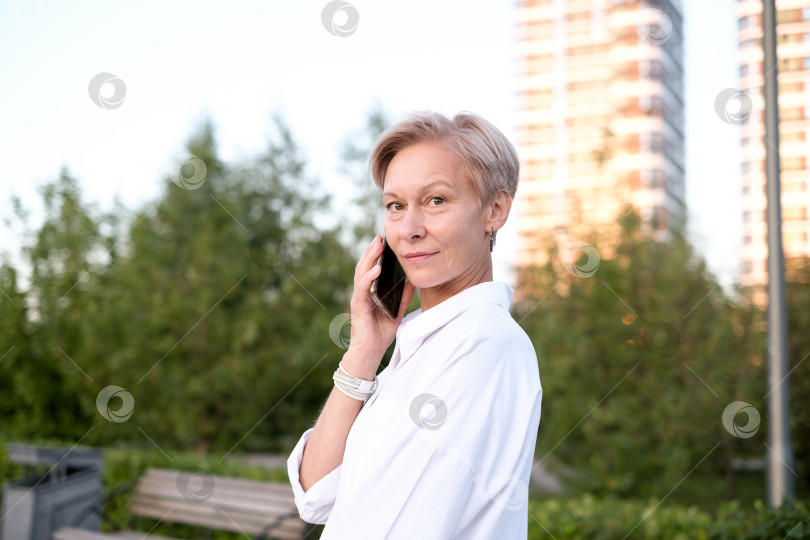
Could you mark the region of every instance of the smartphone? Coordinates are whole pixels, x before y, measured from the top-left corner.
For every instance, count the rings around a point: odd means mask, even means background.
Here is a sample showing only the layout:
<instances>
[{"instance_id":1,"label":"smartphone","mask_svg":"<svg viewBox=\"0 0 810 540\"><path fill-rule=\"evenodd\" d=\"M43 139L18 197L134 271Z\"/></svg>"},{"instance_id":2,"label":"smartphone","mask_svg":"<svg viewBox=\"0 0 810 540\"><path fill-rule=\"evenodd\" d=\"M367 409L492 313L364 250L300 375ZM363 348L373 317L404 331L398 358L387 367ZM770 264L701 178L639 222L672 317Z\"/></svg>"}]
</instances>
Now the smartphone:
<instances>
[{"instance_id":1,"label":"smartphone","mask_svg":"<svg viewBox=\"0 0 810 540\"><path fill-rule=\"evenodd\" d=\"M383 239L383 251L378 260L381 267L380 275L373 282L370 288L372 299L388 319L395 319L398 315L403 294L406 277L405 272L392 249L388 245L384 236Z\"/></svg>"}]
</instances>

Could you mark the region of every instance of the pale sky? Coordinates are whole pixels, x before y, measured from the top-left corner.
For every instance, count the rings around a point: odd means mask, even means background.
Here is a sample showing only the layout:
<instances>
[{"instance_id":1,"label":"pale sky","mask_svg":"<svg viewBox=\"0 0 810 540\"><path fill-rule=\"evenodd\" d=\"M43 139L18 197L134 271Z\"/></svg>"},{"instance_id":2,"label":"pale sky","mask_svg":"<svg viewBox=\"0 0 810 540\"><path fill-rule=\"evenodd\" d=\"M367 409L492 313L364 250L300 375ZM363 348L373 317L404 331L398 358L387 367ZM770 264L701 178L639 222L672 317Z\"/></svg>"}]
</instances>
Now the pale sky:
<instances>
[{"instance_id":1,"label":"pale sky","mask_svg":"<svg viewBox=\"0 0 810 540\"><path fill-rule=\"evenodd\" d=\"M347 135L364 127L367 113L376 101L393 120L411 110L432 109L451 115L463 110L477 112L494 123L515 143L514 4L510 1L413 0L408 2L358 0L350 2L360 17L355 31L344 38L330 34L320 20L327 0L206 2L107 1L65 2L0 0L0 155L5 173L0 180L0 217L11 216L10 195L20 196L35 218L41 217L37 187L56 177L64 164L81 184L85 198L107 211L116 196L132 211L160 195L160 180L172 172L173 161L205 115L213 119L222 158L227 162L262 151L272 130L271 115L280 113L307 155L310 174L335 196L336 215L321 218L337 222L350 186L337 171L340 145ZM714 99L722 90L737 86L735 0L685 1L686 190L692 240L724 285L738 278L741 228L739 127L723 123L714 112ZM91 101L87 85L100 72L113 73L127 84L122 106L105 110ZM515 246L515 215L499 233L494 256L494 279L513 283L509 270ZM15 256L23 240L18 226L10 230L0 223L0 250Z\"/></svg>"}]
</instances>

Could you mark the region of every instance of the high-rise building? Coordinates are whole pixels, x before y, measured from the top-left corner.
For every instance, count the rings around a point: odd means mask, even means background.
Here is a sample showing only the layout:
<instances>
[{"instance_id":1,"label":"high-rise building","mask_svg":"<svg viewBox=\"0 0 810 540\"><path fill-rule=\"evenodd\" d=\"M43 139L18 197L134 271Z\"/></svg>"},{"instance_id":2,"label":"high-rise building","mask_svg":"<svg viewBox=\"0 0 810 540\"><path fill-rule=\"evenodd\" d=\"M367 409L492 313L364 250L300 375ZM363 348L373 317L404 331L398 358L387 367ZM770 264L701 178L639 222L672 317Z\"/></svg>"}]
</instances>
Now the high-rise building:
<instances>
[{"instance_id":1,"label":"high-rise building","mask_svg":"<svg viewBox=\"0 0 810 540\"><path fill-rule=\"evenodd\" d=\"M810 7L806 0L776 0L777 36L780 176L781 186L783 248L789 274L792 265L802 257L810 255L810 222L808 214L810 198ZM732 98L731 106L736 108L729 120L741 126L742 168L743 234L741 284L751 286L767 284L767 239L766 202L764 96L762 4L761 0L740 0L737 5L739 52L739 95ZM762 305L766 300L765 293L761 288L754 300Z\"/></svg>"},{"instance_id":2,"label":"high-rise building","mask_svg":"<svg viewBox=\"0 0 810 540\"><path fill-rule=\"evenodd\" d=\"M526 0L517 2L517 55L518 149L522 164L519 196L517 266L545 263L546 252L540 238L553 231L557 241L574 242L581 231L578 224L614 232L626 204L636 207L650 233L664 238L671 227L683 225L685 217L682 10L678 0L642 1L634 0Z\"/></svg>"}]
</instances>

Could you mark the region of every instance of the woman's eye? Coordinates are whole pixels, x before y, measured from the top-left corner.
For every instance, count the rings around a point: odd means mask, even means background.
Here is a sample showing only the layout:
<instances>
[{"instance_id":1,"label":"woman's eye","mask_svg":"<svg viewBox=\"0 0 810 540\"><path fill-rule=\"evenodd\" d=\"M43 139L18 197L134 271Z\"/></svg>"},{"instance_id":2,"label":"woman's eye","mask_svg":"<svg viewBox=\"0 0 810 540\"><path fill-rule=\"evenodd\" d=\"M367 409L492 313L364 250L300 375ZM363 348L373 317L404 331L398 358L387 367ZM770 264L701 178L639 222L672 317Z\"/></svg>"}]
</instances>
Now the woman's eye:
<instances>
[{"instance_id":1,"label":"woman's eye","mask_svg":"<svg viewBox=\"0 0 810 540\"><path fill-rule=\"evenodd\" d=\"M442 204L444 201L445 200L441 197L435 196L437 197L431 197L430 201L440 201L436 204L434 204L434 206Z\"/></svg>"},{"instance_id":2,"label":"woman's eye","mask_svg":"<svg viewBox=\"0 0 810 540\"><path fill-rule=\"evenodd\" d=\"M386 205L386 209L389 210L400 210L402 205L400 205L402 204L397 202L393 202Z\"/></svg>"}]
</instances>

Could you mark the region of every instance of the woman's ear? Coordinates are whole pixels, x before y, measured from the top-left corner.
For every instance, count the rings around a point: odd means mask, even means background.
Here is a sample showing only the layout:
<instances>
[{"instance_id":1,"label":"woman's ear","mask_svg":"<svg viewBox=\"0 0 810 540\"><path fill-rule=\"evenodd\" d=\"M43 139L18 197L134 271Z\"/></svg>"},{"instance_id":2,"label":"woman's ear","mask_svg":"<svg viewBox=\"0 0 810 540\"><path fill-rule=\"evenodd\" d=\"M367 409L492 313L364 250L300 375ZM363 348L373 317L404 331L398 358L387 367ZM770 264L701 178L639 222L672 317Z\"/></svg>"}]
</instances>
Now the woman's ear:
<instances>
[{"instance_id":1,"label":"woman's ear","mask_svg":"<svg viewBox=\"0 0 810 540\"><path fill-rule=\"evenodd\" d=\"M497 231L504 225L508 217L512 203L512 199L506 190L501 190L491 199L487 206L486 211L485 228L488 232L492 227Z\"/></svg>"}]
</instances>

